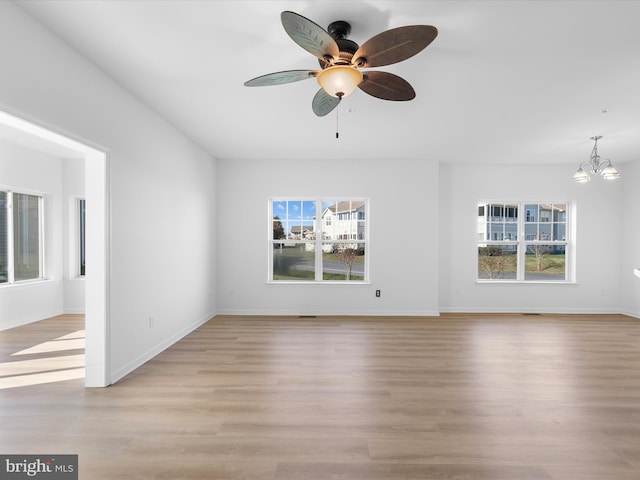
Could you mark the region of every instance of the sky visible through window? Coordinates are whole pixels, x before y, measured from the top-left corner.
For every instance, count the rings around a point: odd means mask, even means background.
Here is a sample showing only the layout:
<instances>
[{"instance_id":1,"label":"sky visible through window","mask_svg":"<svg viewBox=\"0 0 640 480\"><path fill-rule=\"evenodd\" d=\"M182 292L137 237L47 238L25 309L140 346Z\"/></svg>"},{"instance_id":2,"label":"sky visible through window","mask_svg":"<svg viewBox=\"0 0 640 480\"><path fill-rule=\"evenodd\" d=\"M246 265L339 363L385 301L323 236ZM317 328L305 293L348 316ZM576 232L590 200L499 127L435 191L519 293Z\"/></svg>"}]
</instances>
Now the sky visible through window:
<instances>
[{"instance_id":1,"label":"sky visible through window","mask_svg":"<svg viewBox=\"0 0 640 480\"><path fill-rule=\"evenodd\" d=\"M273 201L273 215L278 216L281 220L288 221L299 221L301 225L312 226L316 215L316 205L315 201L297 201ZM320 205L323 211L330 206L335 204L337 202L331 201L325 201Z\"/></svg>"}]
</instances>

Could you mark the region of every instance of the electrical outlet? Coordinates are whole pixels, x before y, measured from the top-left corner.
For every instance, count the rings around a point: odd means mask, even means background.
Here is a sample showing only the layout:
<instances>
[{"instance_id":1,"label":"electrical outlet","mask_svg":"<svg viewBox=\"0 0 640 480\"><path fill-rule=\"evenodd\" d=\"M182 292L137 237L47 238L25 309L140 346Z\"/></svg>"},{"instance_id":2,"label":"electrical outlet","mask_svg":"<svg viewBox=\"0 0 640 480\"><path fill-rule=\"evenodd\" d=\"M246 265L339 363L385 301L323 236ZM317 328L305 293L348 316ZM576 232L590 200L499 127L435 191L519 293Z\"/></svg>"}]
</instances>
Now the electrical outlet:
<instances>
[{"instance_id":1,"label":"electrical outlet","mask_svg":"<svg viewBox=\"0 0 640 480\"><path fill-rule=\"evenodd\" d=\"M377 297L381 297L381 290L376 290L375 292L375 296Z\"/></svg>"}]
</instances>

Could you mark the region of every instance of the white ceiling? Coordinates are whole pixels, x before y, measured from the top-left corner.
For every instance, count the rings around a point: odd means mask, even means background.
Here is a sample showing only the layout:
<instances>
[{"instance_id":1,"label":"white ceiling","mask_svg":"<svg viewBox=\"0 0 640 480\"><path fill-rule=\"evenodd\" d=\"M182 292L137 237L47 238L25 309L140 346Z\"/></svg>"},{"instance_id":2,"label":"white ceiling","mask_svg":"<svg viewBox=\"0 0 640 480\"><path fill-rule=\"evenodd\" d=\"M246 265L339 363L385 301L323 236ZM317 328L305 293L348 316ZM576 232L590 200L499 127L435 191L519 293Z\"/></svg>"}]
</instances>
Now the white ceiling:
<instances>
[{"instance_id":1,"label":"white ceiling","mask_svg":"<svg viewBox=\"0 0 640 480\"><path fill-rule=\"evenodd\" d=\"M601 134L600 154L619 164L640 159L640 1L513 0L509 1L290 1L148 0L132 1L22 0L15 3L87 57L100 68L219 159L411 158L464 163L576 163L587 159L593 144L589 137ZM381 31L410 24L429 24L438 27L439 36L426 50L401 63L376 69L397 73L412 84L418 96L410 102L390 102L374 98L358 90L344 100L339 108L340 139L336 139L336 111L320 119L311 112L311 101L318 87L314 79L280 86L248 88L242 84L250 78L280 70L318 68L317 60L291 40L280 24L280 11L293 10L324 27L335 20L346 20L353 26L350 38L360 44Z\"/></svg>"}]
</instances>

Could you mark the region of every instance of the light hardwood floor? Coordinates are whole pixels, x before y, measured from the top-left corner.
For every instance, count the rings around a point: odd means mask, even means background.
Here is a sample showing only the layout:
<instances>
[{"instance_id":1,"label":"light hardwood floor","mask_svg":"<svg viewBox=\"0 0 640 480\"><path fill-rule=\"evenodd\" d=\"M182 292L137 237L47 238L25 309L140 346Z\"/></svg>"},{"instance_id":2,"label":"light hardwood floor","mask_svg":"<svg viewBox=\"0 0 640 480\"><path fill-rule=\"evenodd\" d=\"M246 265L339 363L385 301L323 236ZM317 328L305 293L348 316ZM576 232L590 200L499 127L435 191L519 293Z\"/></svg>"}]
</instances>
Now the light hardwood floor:
<instances>
[{"instance_id":1,"label":"light hardwood floor","mask_svg":"<svg viewBox=\"0 0 640 480\"><path fill-rule=\"evenodd\" d=\"M438 318L280 317L217 317L115 385L102 389L84 389L82 378L0 389L0 453L79 454L81 480L100 479L395 480L455 479L492 480L640 480L640 320L622 316L484 315L445 314ZM0 362L5 380L27 375L28 367L13 362L82 354L72 344L56 352L10 355L32 345L68 335L82 328L82 317L63 316L0 333ZM51 368L59 370L75 370L69 358Z\"/></svg>"}]
</instances>

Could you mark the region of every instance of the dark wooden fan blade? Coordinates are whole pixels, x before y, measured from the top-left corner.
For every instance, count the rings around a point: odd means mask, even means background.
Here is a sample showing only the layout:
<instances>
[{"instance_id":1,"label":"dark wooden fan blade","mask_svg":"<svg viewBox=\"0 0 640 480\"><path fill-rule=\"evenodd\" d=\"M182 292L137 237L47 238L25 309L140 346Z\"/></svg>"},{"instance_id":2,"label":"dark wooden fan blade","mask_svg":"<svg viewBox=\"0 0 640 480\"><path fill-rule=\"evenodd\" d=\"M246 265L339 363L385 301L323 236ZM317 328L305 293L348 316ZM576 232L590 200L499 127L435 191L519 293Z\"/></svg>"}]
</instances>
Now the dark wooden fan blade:
<instances>
[{"instance_id":1,"label":"dark wooden fan blade","mask_svg":"<svg viewBox=\"0 0 640 480\"><path fill-rule=\"evenodd\" d=\"M362 91L368 94L381 99L395 101L403 101L412 100L416 95L414 90L408 82L399 76L387 72L375 71L364 73L363 80L358 86Z\"/></svg>"},{"instance_id":2,"label":"dark wooden fan blade","mask_svg":"<svg viewBox=\"0 0 640 480\"><path fill-rule=\"evenodd\" d=\"M324 116L331 112L340 102L340 99L329 95L321 88L316 94L313 99L312 104L312 108L314 112L317 116Z\"/></svg>"},{"instance_id":3,"label":"dark wooden fan blade","mask_svg":"<svg viewBox=\"0 0 640 480\"><path fill-rule=\"evenodd\" d=\"M308 70L291 70L289 71L284 71L267 74L252 79L245 82L244 85L249 87L260 86L270 86L291 83L315 77L318 71Z\"/></svg>"},{"instance_id":4,"label":"dark wooden fan blade","mask_svg":"<svg viewBox=\"0 0 640 480\"><path fill-rule=\"evenodd\" d=\"M321 27L310 20L296 13L289 11L285 11L281 13L281 19L284 29L293 40L300 46L312 54L321 59L329 58L332 59L337 59L339 55L339 48L335 40L330 36L328 32Z\"/></svg>"},{"instance_id":5,"label":"dark wooden fan blade","mask_svg":"<svg viewBox=\"0 0 640 480\"><path fill-rule=\"evenodd\" d=\"M356 52L353 57L352 63L362 68L368 68L388 65L402 61L418 53L428 46L436 38L438 31L436 27L425 25L408 26L400 27L383 32L373 37L364 43Z\"/></svg>"}]
</instances>

